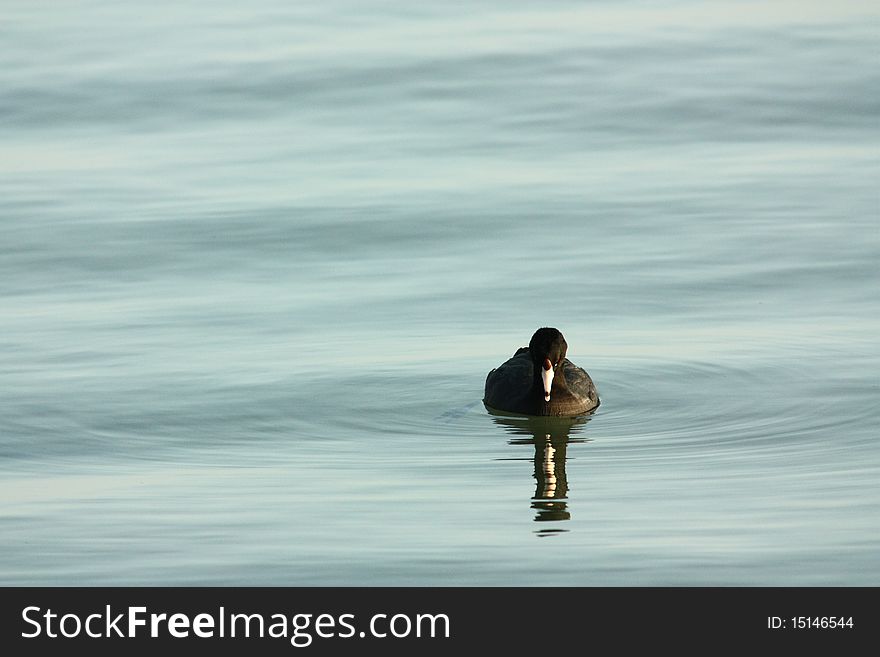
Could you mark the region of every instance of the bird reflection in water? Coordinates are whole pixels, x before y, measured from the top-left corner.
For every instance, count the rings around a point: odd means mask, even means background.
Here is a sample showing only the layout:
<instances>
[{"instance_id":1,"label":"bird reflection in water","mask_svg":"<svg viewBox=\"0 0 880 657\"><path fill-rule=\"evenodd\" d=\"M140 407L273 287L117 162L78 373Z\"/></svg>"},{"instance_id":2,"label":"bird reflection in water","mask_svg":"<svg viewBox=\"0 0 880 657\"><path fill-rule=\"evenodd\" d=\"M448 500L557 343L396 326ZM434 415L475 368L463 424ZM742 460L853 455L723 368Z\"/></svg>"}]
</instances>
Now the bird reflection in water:
<instances>
[{"instance_id":1,"label":"bird reflection in water","mask_svg":"<svg viewBox=\"0 0 880 657\"><path fill-rule=\"evenodd\" d=\"M533 474L536 484L530 507L536 511L534 520L541 523L568 521L571 516L568 506L567 498L569 487L566 471L567 447L569 443L587 442L586 438L578 436L590 418L586 416L571 418L518 416L506 415L490 411L493 421L515 436L508 441L512 445L530 445L534 447ZM540 537L568 531L560 528L545 527L536 531Z\"/></svg>"},{"instance_id":2,"label":"bird reflection in water","mask_svg":"<svg viewBox=\"0 0 880 657\"><path fill-rule=\"evenodd\" d=\"M542 439L536 436L534 440L535 451L534 462L535 466L534 475L536 482L536 489L532 503L532 508L537 510L536 521L569 520L570 514L567 510L567 500L568 485L565 468L566 458L566 441L554 442L551 434L546 434Z\"/></svg>"}]
</instances>

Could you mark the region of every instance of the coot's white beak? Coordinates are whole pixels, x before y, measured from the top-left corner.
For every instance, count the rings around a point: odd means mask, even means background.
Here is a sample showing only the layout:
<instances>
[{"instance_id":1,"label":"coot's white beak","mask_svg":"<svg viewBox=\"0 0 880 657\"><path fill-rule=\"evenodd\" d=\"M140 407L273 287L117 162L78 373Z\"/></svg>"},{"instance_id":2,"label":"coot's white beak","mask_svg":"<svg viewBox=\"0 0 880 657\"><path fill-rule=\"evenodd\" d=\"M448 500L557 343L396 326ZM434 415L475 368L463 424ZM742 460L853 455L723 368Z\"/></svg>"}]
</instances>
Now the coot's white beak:
<instances>
[{"instance_id":1,"label":"coot's white beak","mask_svg":"<svg viewBox=\"0 0 880 657\"><path fill-rule=\"evenodd\" d=\"M545 401L550 401L550 393L554 376L554 369L549 359L545 359L543 365L541 374L543 383Z\"/></svg>"}]
</instances>

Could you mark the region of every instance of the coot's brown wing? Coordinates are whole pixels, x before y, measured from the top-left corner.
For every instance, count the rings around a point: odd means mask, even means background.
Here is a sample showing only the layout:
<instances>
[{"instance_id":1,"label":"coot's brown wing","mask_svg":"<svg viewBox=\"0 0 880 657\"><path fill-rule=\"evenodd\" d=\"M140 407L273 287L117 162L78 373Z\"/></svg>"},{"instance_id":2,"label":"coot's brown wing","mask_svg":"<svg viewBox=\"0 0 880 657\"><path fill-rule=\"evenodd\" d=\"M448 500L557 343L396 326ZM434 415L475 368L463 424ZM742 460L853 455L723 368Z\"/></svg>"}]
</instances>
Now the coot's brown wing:
<instances>
[{"instance_id":1,"label":"coot's brown wing","mask_svg":"<svg viewBox=\"0 0 880 657\"><path fill-rule=\"evenodd\" d=\"M522 413L528 412L527 394L532 387L533 367L527 348L518 350L515 356L511 358L498 367L489 372L486 380L483 402L494 409Z\"/></svg>"},{"instance_id":2,"label":"coot's brown wing","mask_svg":"<svg viewBox=\"0 0 880 657\"><path fill-rule=\"evenodd\" d=\"M599 405L599 400L596 388L588 373L583 369L575 365L566 358L564 369L566 380L566 384L570 392L576 397L582 400L586 410L590 410Z\"/></svg>"}]
</instances>

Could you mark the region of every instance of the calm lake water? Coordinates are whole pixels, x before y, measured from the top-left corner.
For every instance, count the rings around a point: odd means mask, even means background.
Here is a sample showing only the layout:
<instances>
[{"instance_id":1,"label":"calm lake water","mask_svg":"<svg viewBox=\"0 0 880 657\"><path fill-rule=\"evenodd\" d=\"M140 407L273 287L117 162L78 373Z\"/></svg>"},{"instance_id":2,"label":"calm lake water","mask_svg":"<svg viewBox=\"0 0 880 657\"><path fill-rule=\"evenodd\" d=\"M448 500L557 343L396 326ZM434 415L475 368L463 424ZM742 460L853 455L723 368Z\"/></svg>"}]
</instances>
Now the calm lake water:
<instances>
[{"instance_id":1,"label":"calm lake water","mask_svg":"<svg viewBox=\"0 0 880 657\"><path fill-rule=\"evenodd\" d=\"M221 585L880 585L880 69L876 66L880 8L876 2L590 2L403 2L44 2L4 0L0 19L0 584L134 584ZM564 331L571 359L591 372L603 404L590 418L554 422L490 415L480 402L485 375L545 324Z\"/></svg>"}]
</instances>

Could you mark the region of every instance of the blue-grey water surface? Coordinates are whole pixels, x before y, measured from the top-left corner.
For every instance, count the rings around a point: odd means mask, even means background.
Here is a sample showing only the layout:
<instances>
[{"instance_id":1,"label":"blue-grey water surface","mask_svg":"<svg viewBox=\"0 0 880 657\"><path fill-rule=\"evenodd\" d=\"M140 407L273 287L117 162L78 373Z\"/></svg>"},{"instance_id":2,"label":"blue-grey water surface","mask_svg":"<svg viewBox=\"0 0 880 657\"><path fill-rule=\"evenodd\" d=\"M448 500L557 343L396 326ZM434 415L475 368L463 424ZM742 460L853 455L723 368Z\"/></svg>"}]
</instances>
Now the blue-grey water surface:
<instances>
[{"instance_id":1,"label":"blue-grey water surface","mask_svg":"<svg viewBox=\"0 0 880 657\"><path fill-rule=\"evenodd\" d=\"M875 2L443 2L56 2L5 0L0 8L0 576L2 584L565 585L880 585L880 193L880 70L877 66L880 8ZM564 331L571 359L593 375L603 403L590 418L550 422L489 414L480 402L485 375L546 324Z\"/></svg>"}]
</instances>

